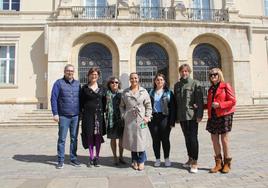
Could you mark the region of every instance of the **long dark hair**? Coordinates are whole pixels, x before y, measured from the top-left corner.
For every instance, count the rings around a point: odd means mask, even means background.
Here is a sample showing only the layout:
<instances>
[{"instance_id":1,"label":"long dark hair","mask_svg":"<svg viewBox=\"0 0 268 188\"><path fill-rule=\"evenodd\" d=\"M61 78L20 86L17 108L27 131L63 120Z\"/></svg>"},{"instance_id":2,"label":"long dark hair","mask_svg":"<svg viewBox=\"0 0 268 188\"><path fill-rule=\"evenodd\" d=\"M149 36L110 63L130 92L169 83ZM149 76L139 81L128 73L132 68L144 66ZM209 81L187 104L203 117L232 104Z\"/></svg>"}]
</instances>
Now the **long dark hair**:
<instances>
[{"instance_id":1,"label":"long dark hair","mask_svg":"<svg viewBox=\"0 0 268 188\"><path fill-rule=\"evenodd\" d=\"M161 73L157 73L154 78L153 83L153 89L156 90L157 84L156 86L155 82L157 78L158 77L162 77L164 79L165 83L163 88L164 90L168 90L168 85L165 75Z\"/></svg>"}]
</instances>

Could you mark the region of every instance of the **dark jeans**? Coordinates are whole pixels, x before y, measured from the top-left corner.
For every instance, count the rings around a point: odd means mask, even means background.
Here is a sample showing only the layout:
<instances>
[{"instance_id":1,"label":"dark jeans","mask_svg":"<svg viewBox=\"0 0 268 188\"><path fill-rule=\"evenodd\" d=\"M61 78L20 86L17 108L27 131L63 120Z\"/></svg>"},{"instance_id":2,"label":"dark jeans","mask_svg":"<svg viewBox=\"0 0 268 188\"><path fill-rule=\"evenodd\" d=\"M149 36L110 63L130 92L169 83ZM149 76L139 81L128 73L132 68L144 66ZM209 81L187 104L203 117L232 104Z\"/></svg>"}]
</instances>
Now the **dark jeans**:
<instances>
[{"instance_id":1,"label":"dark jeans","mask_svg":"<svg viewBox=\"0 0 268 188\"><path fill-rule=\"evenodd\" d=\"M196 120L190 120L188 121L182 121L180 122L181 128L183 132L185 139L186 146L187 150L188 156L194 160L198 160L198 153L199 149L198 138L198 122L197 124Z\"/></svg>"},{"instance_id":2,"label":"dark jeans","mask_svg":"<svg viewBox=\"0 0 268 188\"><path fill-rule=\"evenodd\" d=\"M69 117L61 116L60 115L59 120L58 141L57 144L58 162L64 162L65 148L65 144L68 131L69 128L70 130L70 160L72 161L77 159L77 145L78 127L78 116Z\"/></svg>"},{"instance_id":3,"label":"dark jeans","mask_svg":"<svg viewBox=\"0 0 268 188\"><path fill-rule=\"evenodd\" d=\"M146 152L144 151L142 152L131 152L132 162L136 161L138 163L144 163L147 159Z\"/></svg>"},{"instance_id":4,"label":"dark jeans","mask_svg":"<svg viewBox=\"0 0 268 188\"><path fill-rule=\"evenodd\" d=\"M170 129L170 125L168 125L168 116L165 116L161 113L155 113L149 126L149 127L153 142L153 148L155 156L156 159L160 159L160 150L161 144L162 142L162 146L164 153L164 159L169 158L170 150L170 140L169 140L171 128Z\"/></svg>"}]
</instances>

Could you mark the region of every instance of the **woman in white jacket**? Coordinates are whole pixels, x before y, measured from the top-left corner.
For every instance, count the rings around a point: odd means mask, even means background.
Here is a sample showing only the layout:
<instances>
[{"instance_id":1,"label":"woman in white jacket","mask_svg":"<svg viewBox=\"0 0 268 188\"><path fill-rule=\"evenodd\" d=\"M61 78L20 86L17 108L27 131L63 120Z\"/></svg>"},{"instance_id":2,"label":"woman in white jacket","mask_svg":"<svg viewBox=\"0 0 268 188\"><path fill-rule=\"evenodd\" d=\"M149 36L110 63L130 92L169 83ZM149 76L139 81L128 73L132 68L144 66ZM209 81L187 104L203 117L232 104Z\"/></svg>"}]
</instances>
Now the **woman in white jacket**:
<instances>
[{"instance_id":1,"label":"woman in white jacket","mask_svg":"<svg viewBox=\"0 0 268 188\"><path fill-rule=\"evenodd\" d=\"M132 161L132 167L136 170L144 170L144 163L146 160L146 154L145 150L149 143L150 133L147 125L151 118L152 114L152 110L150 97L147 91L139 85L139 78L137 73L131 73L129 78L131 86L123 91L121 100L120 109L124 122L123 144L123 148L131 151Z\"/></svg>"}]
</instances>

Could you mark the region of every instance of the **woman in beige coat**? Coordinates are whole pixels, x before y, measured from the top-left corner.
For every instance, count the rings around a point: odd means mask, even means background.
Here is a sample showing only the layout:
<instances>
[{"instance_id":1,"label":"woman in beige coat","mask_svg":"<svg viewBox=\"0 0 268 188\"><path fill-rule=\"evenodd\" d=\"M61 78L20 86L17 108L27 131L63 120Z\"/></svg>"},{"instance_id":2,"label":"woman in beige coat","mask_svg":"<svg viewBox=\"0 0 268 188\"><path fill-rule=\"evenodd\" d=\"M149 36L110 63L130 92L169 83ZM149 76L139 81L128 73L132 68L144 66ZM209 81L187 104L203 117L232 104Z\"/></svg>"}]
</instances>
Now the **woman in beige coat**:
<instances>
[{"instance_id":1,"label":"woman in beige coat","mask_svg":"<svg viewBox=\"0 0 268 188\"><path fill-rule=\"evenodd\" d=\"M132 161L132 167L136 170L144 170L144 163L146 160L146 154L145 150L149 142L150 135L147 123L151 120L152 112L151 101L148 92L143 88L139 86L139 78L137 73L130 73L130 81L131 85L130 88L125 89L122 95L121 101L120 108L121 113L124 120L123 147L124 148L131 151Z\"/></svg>"}]
</instances>

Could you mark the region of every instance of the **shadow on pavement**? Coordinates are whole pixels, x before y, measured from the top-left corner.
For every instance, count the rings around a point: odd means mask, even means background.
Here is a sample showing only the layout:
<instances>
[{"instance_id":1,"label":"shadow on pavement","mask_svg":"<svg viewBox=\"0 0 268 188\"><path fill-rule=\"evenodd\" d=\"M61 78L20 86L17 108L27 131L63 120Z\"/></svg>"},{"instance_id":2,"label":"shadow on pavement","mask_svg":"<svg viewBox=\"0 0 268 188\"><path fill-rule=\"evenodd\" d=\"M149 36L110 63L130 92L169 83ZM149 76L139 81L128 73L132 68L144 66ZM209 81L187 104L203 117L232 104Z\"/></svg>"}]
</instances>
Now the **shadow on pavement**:
<instances>
[{"instance_id":1,"label":"shadow on pavement","mask_svg":"<svg viewBox=\"0 0 268 188\"><path fill-rule=\"evenodd\" d=\"M57 156L55 155L33 155L35 154L20 155L18 154L13 156L13 159L19 161L29 163L41 163L50 165L55 166L57 163ZM100 157L99 160L101 166L113 167L118 168L129 168L131 164L131 158L127 157L124 157L124 162L125 160L126 164L122 164L116 165L115 166L112 155L108 157ZM190 169L182 167L183 163L176 162L172 162L172 166L167 168L174 168L189 171L189 170ZM78 159L81 163L86 165L89 161L89 157L87 156L79 156L78 154ZM154 161L146 161L145 165L154 167ZM69 155L65 155L65 164L69 164L70 159ZM204 171L208 171L211 169L199 167L198 169ZM161 167L156 167L159 168L166 168L163 163L162 161Z\"/></svg>"},{"instance_id":2,"label":"shadow on pavement","mask_svg":"<svg viewBox=\"0 0 268 188\"><path fill-rule=\"evenodd\" d=\"M189 168L186 168L182 166L183 164L184 163L176 162L172 162L172 166L170 167L165 167L164 164L164 163L163 160L160 167L155 167L156 168L172 168L188 171L189 173ZM151 166L154 167L154 163L154 161L147 161L146 164L147 166ZM204 171L208 171L211 169L207 168L204 168L199 166L198 169L199 170Z\"/></svg>"},{"instance_id":3,"label":"shadow on pavement","mask_svg":"<svg viewBox=\"0 0 268 188\"><path fill-rule=\"evenodd\" d=\"M55 155L37 155L31 154L21 155L17 154L12 157L14 160L29 163L41 163L55 166L57 163L57 156ZM123 164L119 163L119 165L115 165L113 159L113 157L100 157L99 160L101 166L107 166L119 168L129 168L129 167L131 163L131 159L128 157L124 157L126 164ZM89 161L89 157L87 156L79 156L78 154L78 159L81 163L86 165ZM69 155L65 155L65 164L67 164L69 163L70 159Z\"/></svg>"},{"instance_id":4,"label":"shadow on pavement","mask_svg":"<svg viewBox=\"0 0 268 188\"><path fill-rule=\"evenodd\" d=\"M41 163L55 166L57 163L57 156L41 155L36 155L32 154L22 155L17 154L12 157L13 159L18 161L30 163Z\"/></svg>"}]
</instances>

